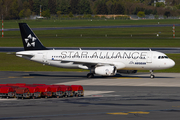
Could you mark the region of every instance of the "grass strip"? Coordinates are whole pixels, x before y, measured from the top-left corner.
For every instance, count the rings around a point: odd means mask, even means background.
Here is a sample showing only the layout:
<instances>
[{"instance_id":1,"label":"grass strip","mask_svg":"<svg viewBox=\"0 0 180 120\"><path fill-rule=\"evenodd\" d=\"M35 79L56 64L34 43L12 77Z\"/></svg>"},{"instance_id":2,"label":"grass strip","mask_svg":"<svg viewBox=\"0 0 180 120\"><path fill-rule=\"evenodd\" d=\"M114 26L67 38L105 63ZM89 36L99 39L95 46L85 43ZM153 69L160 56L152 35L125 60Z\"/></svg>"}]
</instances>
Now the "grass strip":
<instances>
[{"instance_id":1,"label":"grass strip","mask_svg":"<svg viewBox=\"0 0 180 120\"><path fill-rule=\"evenodd\" d=\"M178 34L178 31L180 31L180 27L176 27L176 33L177 31L176 38L172 38L172 28L170 27L155 27L151 28L118 28L110 29L112 28L100 29L89 29L67 30L50 30L38 31L34 31L43 44L47 47L179 47L180 45L179 38L180 40L180 34ZM6 31L4 36L5 37L0 39L0 46L3 47L22 47L22 43L21 36L19 31ZM157 34L159 35L157 38Z\"/></svg>"}]
</instances>

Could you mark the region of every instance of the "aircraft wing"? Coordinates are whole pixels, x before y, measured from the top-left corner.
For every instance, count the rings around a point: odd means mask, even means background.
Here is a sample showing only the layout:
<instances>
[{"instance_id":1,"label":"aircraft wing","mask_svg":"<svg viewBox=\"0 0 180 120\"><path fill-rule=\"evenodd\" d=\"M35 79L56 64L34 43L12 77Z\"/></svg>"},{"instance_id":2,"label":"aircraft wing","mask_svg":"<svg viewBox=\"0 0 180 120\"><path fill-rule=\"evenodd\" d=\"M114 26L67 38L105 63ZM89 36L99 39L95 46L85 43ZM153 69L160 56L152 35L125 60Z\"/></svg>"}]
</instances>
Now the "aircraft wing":
<instances>
[{"instance_id":1,"label":"aircraft wing","mask_svg":"<svg viewBox=\"0 0 180 120\"><path fill-rule=\"evenodd\" d=\"M88 61L83 59L78 59L70 60L66 59L63 59L59 60L54 60L57 61L61 61L62 63L65 62L73 62L73 64L82 64L83 66L81 67L86 66L89 68L93 67L94 66L114 66L118 69L121 69L125 67L125 64L121 62L111 62L107 61L95 60Z\"/></svg>"}]
</instances>

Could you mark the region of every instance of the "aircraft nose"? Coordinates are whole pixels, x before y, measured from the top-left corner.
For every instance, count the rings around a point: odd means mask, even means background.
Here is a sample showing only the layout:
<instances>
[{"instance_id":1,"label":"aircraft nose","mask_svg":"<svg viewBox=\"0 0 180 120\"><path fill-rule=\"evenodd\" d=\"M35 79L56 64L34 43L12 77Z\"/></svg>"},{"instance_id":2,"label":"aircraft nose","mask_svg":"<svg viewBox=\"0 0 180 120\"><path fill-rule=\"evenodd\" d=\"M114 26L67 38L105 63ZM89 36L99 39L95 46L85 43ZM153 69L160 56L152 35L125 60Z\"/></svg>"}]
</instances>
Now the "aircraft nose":
<instances>
[{"instance_id":1,"label":"aircraft nose","mask_svg":"<svg viewBox=\"0 0 180 120\"><path fill-rule=\"evenodd\" d=\"M171 58L170 61L169 60L168 65L170 68L174 66L175 64L175 63Z\"/></svg>"}]
</instances>

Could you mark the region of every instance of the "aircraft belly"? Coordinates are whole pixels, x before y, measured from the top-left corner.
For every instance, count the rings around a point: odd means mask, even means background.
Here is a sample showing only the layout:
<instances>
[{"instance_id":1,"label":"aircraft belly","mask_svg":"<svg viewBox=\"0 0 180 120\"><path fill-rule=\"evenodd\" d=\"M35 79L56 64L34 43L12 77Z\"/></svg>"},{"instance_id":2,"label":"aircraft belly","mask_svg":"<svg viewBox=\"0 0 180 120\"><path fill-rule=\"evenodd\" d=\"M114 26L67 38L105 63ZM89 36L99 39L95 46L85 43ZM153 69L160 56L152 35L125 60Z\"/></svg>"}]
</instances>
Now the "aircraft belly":
<instances>
[{"instance_id":1,"label":"aircraft belly","mask_svg":"<svg viewBox=\"0 0 180 120\"><path fill-rule=\"evenodd\" d=\"M135 70L144 70L148 69L148 67L144 65L140 66L132 65L128 65L130 66L126 66L123 70L130 70L134 69Z\"/></svg>"}]
</instances>

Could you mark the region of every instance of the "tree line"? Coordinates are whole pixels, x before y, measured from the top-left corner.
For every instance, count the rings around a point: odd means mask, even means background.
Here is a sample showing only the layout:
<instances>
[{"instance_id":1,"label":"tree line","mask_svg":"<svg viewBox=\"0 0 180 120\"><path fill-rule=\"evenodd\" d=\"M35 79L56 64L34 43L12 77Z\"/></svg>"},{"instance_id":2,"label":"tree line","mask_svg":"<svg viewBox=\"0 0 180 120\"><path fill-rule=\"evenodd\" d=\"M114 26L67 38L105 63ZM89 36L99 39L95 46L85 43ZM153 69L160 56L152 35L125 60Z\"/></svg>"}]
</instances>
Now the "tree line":
<instances>
[{"instance_id":1,"label":"tree line","mask_svg":"<svg viewBox=\"0 0 180 120\"><path fill-rule=\"evenodd\" d=\"M31 15L39 15L40 13L40 6L41 4L42 15L45 17L50 17L51 15L55 15L60 16L70 14L81 15L88 14L99 15L97 14L106 15L116 14L127 15L136 15L140 12L144 12L144 14L149 15L151 14L156 15L175 16L179 16L180 14L180 0L166 0L166 4L162 3L158 3L154 4L154 0L0 0L0 15L2 15L3 13L4 19L18 19L26 17L28 17Z\"/></svg>"}]
</instances>

